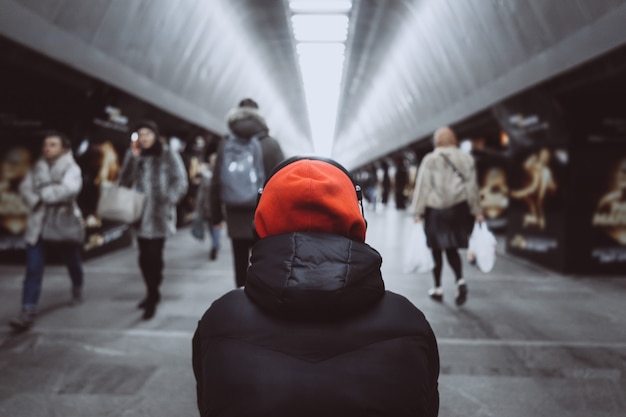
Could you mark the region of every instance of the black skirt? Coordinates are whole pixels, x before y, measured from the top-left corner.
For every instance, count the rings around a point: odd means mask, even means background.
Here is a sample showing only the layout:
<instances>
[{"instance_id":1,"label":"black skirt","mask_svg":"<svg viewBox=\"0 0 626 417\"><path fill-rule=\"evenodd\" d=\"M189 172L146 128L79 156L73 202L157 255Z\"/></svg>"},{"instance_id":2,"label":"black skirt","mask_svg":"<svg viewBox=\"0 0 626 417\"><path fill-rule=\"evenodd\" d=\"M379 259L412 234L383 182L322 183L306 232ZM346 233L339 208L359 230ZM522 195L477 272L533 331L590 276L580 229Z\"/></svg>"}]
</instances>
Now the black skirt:
<instances>
[{"instance_id":1,"label":"black skirt","mask_svg":"<svg viewBox=\"0 0 626 417\"><path fill-rule=\"evenodd\" d=\"M433 249L467 248L469 237L472 231L474 222L474 217L471 213L467 202L465 201L444 209L426 208L424 219L424 227L428 246Z\"/></svg>"}]
</instances>

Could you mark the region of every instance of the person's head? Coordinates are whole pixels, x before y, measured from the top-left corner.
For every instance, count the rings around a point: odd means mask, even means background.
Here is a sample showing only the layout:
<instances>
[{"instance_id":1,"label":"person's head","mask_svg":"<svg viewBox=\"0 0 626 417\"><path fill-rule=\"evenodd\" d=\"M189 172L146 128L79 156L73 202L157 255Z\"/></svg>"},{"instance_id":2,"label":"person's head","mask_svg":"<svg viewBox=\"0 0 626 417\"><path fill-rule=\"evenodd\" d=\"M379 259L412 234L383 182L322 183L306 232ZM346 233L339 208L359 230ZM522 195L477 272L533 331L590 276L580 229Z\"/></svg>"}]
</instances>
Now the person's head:
<instances>
[{"instance_id":1,"label":"person's head","mask_svg":"<svg viewBox=\"0 0 626 417\"><path fill-rule=\"evenodd\" d=\"M17 146L8 151L2 159L0 173L0 180L9 181L17 180L20 181L25 176L31 165L31 156L29 151L25 147Z\"/></svg>"},{"instance_id":2,"label":"person's head","mask_svg":"<svg viewBox=\"0 0 626 417\"><path fill-rule=\"evenodd\" d=\"M268 131L267 123L263 117L258 111L258 110L252 107L237 107L230 111L227 116L227 124L232 133L242 138L247 139L251 137Z\"/></svg>"},{"instance_id":3,"label":"person's head","mask_svg":"<svg viewBox=\"0 0 626 417\"><path fill-rule=\"evenodd\" d=\"M254 100L250 98L243 98L239 103L238 107L248 107L257 109L259 108L258 103Z\"/></svg>"},{"instance_id":4,"label":"person's head","mask_svg":"<svg viewBox=\"0 0 626 417\"><path fill-rule=\"evenodd\" d=\"M434 147L455 147L459 144L456 136L452 129L446 126L447 127L442 127L436 130L433 136Z\"/></svg>"},{"instance_id":5,"label":"person's head","mask_svg":"<svg viewBox=\"0 0 626 417\"><path fill-rule=\"evenodd\" d=\"M137 140L142 150L150 149L156 144L160 143L159 140L160 135L158 127L156 123L150 120L142 120L135 125L135 130L137 134Z\"/></svg>"},{"instance_id":6,"label":"person's head","mask_svg":"<svg viewBox=\"0 0 626 417\"><path fill-rule=\"evenodd\" d=\"M49 162L54 161L71 149L71 142L67 136L60 132L52 131L45 134L43 143L42 148L42 152L43 158Z\"/></svg>"},{"instance_id":7,"label":"person's head","mask_svg":"<svg viewBox=\"0 0 626 417\"><path fill-rule=\"evenodd\" d=\"M281 163L268 178L259 198L254 221L256 232L260 238L275 235L294 232L314 232L340 235L361 242L365 242L366 222L362 212L360 187L356 185L347 171L333 160L309 157L293 157Z\"/></svg>"}]
</instances>

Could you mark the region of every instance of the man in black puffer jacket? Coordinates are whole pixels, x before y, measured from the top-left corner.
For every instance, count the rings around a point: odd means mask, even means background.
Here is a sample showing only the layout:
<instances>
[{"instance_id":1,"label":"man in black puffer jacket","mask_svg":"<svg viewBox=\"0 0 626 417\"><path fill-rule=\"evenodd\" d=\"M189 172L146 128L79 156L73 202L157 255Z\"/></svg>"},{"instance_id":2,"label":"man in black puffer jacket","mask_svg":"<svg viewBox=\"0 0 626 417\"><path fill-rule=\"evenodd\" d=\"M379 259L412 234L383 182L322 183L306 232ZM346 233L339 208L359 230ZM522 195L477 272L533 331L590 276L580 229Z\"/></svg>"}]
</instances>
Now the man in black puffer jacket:
<instances>
[{"instance_id":1,"label":"man in black puffer jacket","mask_svg":"<svg viewBox=\"0 0 626 417\"><path fill-rule=\"evenodd\" d=\"M382 263L380 254L365 243L366 224L360 204L360 192L345 169L333 161L314 158L292 158L279 165L265 183L255 215L255 226L260 239L254 246L245 289L233 290L214 302L200 321L193 339L193 368L197 383L197 399L201 416L326 416L437 416L439 405L438 383L439 357L435 336L423 313L404 297L385 290L380 268Z\"/></svg>"}]
</instances>

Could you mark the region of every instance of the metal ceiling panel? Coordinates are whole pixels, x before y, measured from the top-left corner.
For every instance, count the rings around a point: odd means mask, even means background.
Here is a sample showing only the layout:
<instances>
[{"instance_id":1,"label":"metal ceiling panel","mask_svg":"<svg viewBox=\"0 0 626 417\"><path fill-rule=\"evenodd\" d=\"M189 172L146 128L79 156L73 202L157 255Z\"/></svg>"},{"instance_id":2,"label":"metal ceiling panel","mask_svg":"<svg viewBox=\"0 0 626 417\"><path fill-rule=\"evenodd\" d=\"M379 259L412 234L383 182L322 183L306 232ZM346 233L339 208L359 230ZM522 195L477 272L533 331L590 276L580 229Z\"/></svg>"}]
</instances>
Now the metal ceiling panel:
<instances>
[{"instance_id":1,"label":"metal ceiling panel","mask_svg":"<svg viewBox=\"0 0 626 417\"><path fill-rule=\"evenodd\" d=\"M438 126L457 122L511 95L626 43L626 0L353 0L336 136L332 156L350 168L383 156L431 133ZM304 97L286 0L89 0L0 0L0 34L16 41L129 92L172 113L219 133L226 131L224 116L231 107L246 95L256 98L287 155L313 152Z\"/></svg>"},{"instance_id":2,"label":"metal ceiling panel","mask_svg":"<svg viewBox=\"0 0 626 417\"><path fill-rule=\"evenodd\" d=\"M313 149L289 20L283 0L252 1L248 0L183 0L174 2L166 0L100 0L85 2L81 0L0 0L0 34L90 74L183 118L220 133L226 132L225 115L243 97L253 97L259 102L273 134L283 143L286 153L310 153Z\"/></svg>"},{"instance_id":3,"label":"metal ceiling panel","mask_svg":"<svg viewBox=\"0 0 626 417\"><path fill-rule=\"evenodd\" d=\"M578 0L571 2L536 0L515 1L511 0L402 0L374 1L360 0L352 18L355 29L349 36L365 36L368 27L376 28L376 48L369 51L360 48L361 42L349 42L347 75L344 79L342 103L347 105L341 109L333 155L349 167L362 164L398 149L429 134L439 126L456 122L482 110L511 95L626 43L626 31L622 29L626 16L626 0ZM399 109L388 104L404 96L410 97L409 104ZM373 137L374 148L363 149L364 136ZM399 123L399 117L410 123ZM377 21L383 15L383 22Z\"/></svg>"}]
</instances>

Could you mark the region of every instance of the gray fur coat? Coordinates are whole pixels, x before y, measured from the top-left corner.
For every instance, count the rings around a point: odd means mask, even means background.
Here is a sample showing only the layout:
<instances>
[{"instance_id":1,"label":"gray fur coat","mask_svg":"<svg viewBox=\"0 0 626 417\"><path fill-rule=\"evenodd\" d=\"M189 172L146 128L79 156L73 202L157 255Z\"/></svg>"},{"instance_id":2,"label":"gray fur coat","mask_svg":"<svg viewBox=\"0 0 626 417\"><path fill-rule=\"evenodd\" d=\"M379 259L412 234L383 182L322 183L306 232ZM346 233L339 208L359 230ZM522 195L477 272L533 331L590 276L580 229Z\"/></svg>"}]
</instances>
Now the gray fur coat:
<instances>
[{"instance_id":1,"label":"gray fur coat","mask_svg":"<svg viewBox=\"0 0 626 417\"><path fill-rule=\"evenodd\" d=\"M120 185L137 189L145 194L146 202L143 213L139 221L133 225L138 237L149 239L164 238L174 234L176 230L176 205L187 192L188 185L187 174L181 156L165 146L160 155L141 156L135 157L129 149L126 153L120 174Z\"/></svg>"},{"instance_id":2,"label":"gray fur coat","mask_svg":"<svg viewBox=\"0 0 626 417\"><path fill-rule=\"evenodd\" d=\"M21 195L30 211L27 222L24 238L27 244L34 245L39 240L42 230L47 205L68 202L72 202L77 211L76 199L82 187L82 173L80 168L76 163L70 150L50 164L43 158L38 160L22 181L19 188Z\"/></svg>"}]
</instances>

